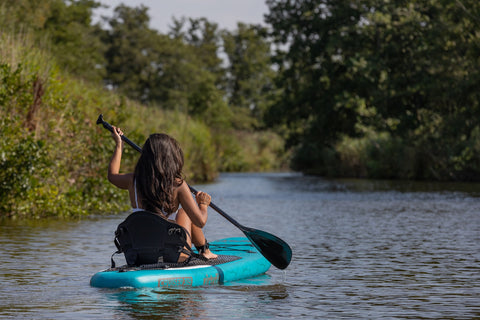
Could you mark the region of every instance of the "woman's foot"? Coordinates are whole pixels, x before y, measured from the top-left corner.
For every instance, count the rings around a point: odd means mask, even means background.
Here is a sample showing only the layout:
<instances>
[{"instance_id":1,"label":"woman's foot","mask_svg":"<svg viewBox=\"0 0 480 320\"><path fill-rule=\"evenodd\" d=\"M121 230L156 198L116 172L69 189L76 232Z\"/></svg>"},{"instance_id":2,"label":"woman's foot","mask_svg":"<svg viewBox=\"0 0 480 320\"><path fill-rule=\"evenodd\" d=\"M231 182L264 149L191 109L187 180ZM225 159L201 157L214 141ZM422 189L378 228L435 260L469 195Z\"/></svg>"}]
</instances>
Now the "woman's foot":
<instances>
[{"instance_id":1,"label":"woman's foot","mask_svg":"<svg viewBox=\"0 0 480 320\"><path fill-rule=\"evenodd\" d=\"M208 249L206 250L201 253L200 254L207 259L215 259L219 256L218 255L213 253Z\"/></svg>"},{"instance_id":2,"label":"woman's foot","mask_svg":"<svg viewBox=\"0 0 480 320\"><path fill-rule=\"evenodd\" d=\"M215 259L219 256L210 251L209 247L209 243L208 243L205 238L205 244L201 246L199 246L195 245L195 246L197 249L199 254L205 258L208 259Z\"/></svg>"}]
</instances>

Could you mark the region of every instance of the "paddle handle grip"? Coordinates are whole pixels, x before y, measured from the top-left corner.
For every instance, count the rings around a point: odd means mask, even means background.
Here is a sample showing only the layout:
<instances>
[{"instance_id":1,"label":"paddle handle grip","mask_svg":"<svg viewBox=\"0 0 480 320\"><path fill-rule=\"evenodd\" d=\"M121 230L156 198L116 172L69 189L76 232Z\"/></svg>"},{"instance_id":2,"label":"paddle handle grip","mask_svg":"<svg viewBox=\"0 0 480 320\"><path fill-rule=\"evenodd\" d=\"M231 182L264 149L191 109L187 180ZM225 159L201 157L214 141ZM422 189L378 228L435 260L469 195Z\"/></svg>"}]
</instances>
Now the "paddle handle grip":
<instances>
[{"instance_id":1,"label":"paddle handle grip","mask_svg":"<svg viewBox=\"0 0 480 320\"><path fill-rule=\"evenodd\" d=\"M97 120L96 124L102 124L103 127L113 133L113 128L110 124L103 120L103 116L104 115L100 114ZM140 147L133 142L124 135L121 135L121 139L132 147L136 150L141 153L142 151L141 147Z\"/></svg>"}]
</instances>

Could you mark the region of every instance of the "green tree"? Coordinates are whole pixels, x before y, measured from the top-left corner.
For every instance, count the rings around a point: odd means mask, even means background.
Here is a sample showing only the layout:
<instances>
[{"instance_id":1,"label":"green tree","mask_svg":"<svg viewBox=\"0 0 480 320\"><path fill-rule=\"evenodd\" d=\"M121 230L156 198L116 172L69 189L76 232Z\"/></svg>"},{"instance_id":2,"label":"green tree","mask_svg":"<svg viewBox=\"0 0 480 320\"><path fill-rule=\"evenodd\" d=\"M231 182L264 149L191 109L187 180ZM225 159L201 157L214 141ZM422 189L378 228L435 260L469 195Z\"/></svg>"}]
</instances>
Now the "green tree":
<instances>
[{"instance_id":1,"label":"green tree","mask_svg":"<svg viewBox=\"0 0 480 320\"><path fill-rule=\"evenodd\" d=\"M302 170L324 173L342 156L336 148L341 139L369 139L375 142L380 153L386 144L395 145L396 150L385 148L388 152L402 156L409 150L414 150L410 161L414 163L408 177L446 179L461 178L478 171L479 151L473 138L479 127L471 119L479 117L478 90L473 89L479 81L478 54L480 41L478 32L480 4L474 1L431 1L427 3L411 0L395 2L367 0L359 2L349 1L310 0L294 2L270 0L267 21L271 23L275 40L289 48L278 57L282 62L279 83L285 91L282 98L271 111L272 119L287 124L291 145L296 146L296 167ZM385 171L372 169L377 177L400 177L398 164ZM368 166L368 162L377 163L373 157L379 152L363 157L363 165ZM383 131L389 139L372 139L376 134L379 138Z\"/></svg>"},{"instance_id":2,"label":"green tree","mask_svg":"<svg viewBox=\"0 0 480 320\"><path fill-rule=\"evenodd\" d=\"M105 73L105 66L104 53L105 47L100 38L101 28L99 24L92 25L92 11L100 6L100 3L93 0L71 0L67 1L57 0L50 0L50 10L43 26L39 31L39 37L41 37L43 32L47 32L49 38L52 45L52 50L61 66L71 73L85 79L97 82L101 81Z\"/></svg>"},{"instance_id":3,"label":"green tree","mask_svg":"<svg viewBox=\"0 0 480 320\"><path fill-rule=\"evenodd\" d=\"M201 67L215 76L215 84L219 85L222 80L224 72L222 65L222 60L219 56L221 32L218 28L218 24L212 22L205 18L189 19L183 17L179 19L173 19L173 27L170 28L169 34L172 38L180 40L184 43L194 48L196 59L198 59Z\"/></svg>"},{"instance_id":4,"label":"green tree","mask_svg":"<svg viewBox=\"0 0 480 320\"><path fill-rule=\"evenodd\" d=\"M0 24L2 27L2 31L18 32L23 29L42 29L46 19L49 15L51 3L52 1L48 0L39 2L34 0L2 0L0 3L0 11L1 15Z\"/></svg>"},{"instance_id":5,"label":"green tree","mask_svg":"<svg viewBox=\"0 0 480 320\"><path fill-rule=\"evenodd\" d=\"M266 22L272 25L272 36L280 47L286 47L287 51L278 53L277 58L280 62L279 71L280 75L277 82L283 93L276 103L269 111L269 124L282 124L287 130L288 147L297 146L295 169L302 170L321 167L323 150L331 148L341 135L353 133L356 116L355 110L357 101L350 89L354 81L349 75L343 63L356 48L342 45L355 38L355 28L360 22L361 16L355 6L351 6L349 1L318 0L292 1L267 1L270 11L266 18Z\"/></svg>"},{"instance_id":6,"label":"green tree","mask_svg":"<svg viewBox=\"0 0 480 320\"><path fill-rule=\"evenodd\" d=\"M253 125L257 127L261 125L265 113L275 92L273 82L275 74L272 65L270 44L266 38L267 32L263 27L239 23L237 28L234 32L224 31L222 36L223 40L223 47L228 59L227 69L225 81L229 103L232 108L236 108L235 113L244 115L251 117L252 121L243 121L243 123L247 123L254 121Z\"/></svg>"},{"instance_id":7,"label":"green tree","mask_svg":"<svg viewBox=\"0 0 480 320\"><path fill-rule=\"evenodd\" d=\"M107 72L106 83L131 98L145 102L150 100L151 79L155 76L155 67L153 63L156 59L156 53L154 47L158 36L157 32L149 28L149 24L150 18L148 14L148 8L144 6L133 8L123 5L121 5L115 8L113 17L107 19L110 28L105 31L104 40L108 48L105 55L107 62Z\"/></svg>"},{"instance_id":8,"label":"green tree","mask_svg":"<svg viewBox=\"0 0 480 320\"><path fill-rule=\"evenodd\" d=\"M225 109L221 94L216 84L219 77L215 72L219 69L219 60L216 54L217 49L215 37L216 31L216 25L209 23L205 20L190 20L192 27L183 33L184 25L177 21L178 29L174 35L163 35L149 28L149 19L147 7L132 8L122 5L115 9L115 15L109 20L110 30L106 32L108 71L107 82L129 97L143 102L156 103L164 108L179 110L199 117L203 117L212 123L219 123L220 112L212 112L212 108Z\"/></svg>"},{"instance_id":9,"label":"green tree","mask_svg":"<svg viewBox=\"0 0 480 320\"><path fill-rule=\"evenodd\" d=\"M105 47L100 38L100 25L92 23L92 11L101 5L97 2L92 0L46 0L42 1L28 0L3 0L0 5L0 25L3 31L8 31L13 33L34 34L38 45L54 54L58 65L74 75L90 81L101 81L104 75L104 69L105 61L103 55Z\"/></svg>"}]
</instances>

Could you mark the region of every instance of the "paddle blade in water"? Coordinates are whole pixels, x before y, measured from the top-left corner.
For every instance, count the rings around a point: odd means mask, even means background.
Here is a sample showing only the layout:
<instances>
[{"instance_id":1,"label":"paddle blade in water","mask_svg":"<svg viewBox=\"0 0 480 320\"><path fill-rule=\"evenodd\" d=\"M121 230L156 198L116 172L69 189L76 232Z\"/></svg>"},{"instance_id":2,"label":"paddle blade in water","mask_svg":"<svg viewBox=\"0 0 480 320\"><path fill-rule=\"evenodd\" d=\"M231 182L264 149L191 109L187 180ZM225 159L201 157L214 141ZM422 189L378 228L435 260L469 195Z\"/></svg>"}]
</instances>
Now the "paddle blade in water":
<instances>
[{"instance_id":1,"label":"paddle blade in water","mask_svg":"<svg viewBox=\"0 0 480 320\"><path fill-rule=\"evenodd\" d=\"M292 251L289 245L284 241L272 234L263 231L250 228L246 228L242 230L247 237L267 260L271 263L276 267L280 269L285 269L289 264L291 260L292 256Z\"/></svg>"}]
</instances>

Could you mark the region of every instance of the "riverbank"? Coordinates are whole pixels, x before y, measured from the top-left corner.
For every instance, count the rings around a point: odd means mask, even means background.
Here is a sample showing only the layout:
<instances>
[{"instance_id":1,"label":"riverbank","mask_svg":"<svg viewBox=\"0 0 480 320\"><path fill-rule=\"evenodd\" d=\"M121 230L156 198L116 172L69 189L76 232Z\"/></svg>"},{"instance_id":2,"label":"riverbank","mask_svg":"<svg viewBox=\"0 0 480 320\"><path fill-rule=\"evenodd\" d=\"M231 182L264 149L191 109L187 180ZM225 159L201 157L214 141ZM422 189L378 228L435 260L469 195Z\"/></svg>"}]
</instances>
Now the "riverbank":
<instances>
[{"instance_id":1,"label":"riverbank","mask_svg":"<svg viewBox=\"0 0 480 320\"><path fill-rule=\"evenodd\" d=\"M2 32L0 36L0 124L0 182L0 216L14 218L70 217L124 210L128 207L127 196L109 184L106 178L106 171L114 145L109 133L95 124L98 114L103 113L107 121L122 128L131 140L141 145L152 132L165 132L176 138L180 143L186 158L184 172L189 183L213 181L220 171L229 170L256 171L278 169L286 164L282 140L272 132L252 132L209 126L201 119L192 117L180 110L164 110L157 106L146 106L100 87L87 83L58 68L55 59L48 52L34 46L28 34L10 34ZM122 163L122 171L132 170L138 154L126 146Z\"/></svg>"}]
</instances>

